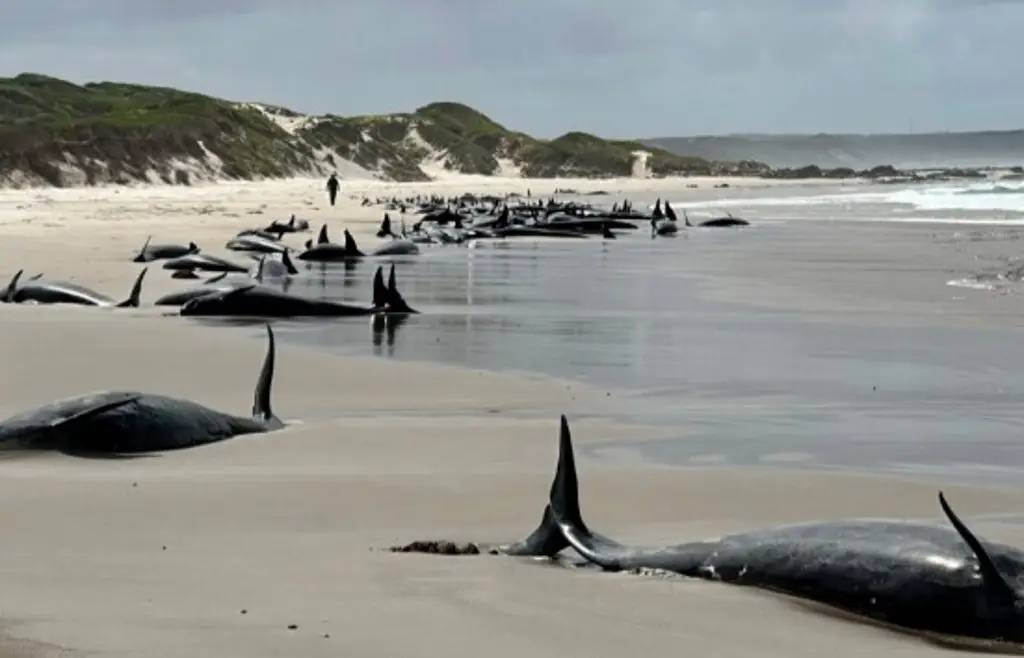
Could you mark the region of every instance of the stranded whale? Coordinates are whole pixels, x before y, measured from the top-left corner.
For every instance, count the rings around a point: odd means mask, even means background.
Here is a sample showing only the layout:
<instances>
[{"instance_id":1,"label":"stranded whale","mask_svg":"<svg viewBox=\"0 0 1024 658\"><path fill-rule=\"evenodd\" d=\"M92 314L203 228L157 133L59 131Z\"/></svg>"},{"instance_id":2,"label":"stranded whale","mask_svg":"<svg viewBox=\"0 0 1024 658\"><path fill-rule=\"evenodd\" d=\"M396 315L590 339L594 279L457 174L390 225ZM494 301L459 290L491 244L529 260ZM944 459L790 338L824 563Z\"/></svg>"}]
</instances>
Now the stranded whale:
<instances>
[{"instance_id":1,"label":"stranded whale","mask_svg":"<svg viewBox=\"0 0 1024 658\"><path fill-rule=\"evenodd\" d=\"M118 303L112 298L74 283L43 279L39 274L18 285L24 270L19 270L11 279L0 300L6 303L17 303L32 302L42 304L65 303L94 306L118 307L122 308L129 307L135 308L139 307L142 284L148 268L143 268L137 277L127 299Z\"/></svg>"},{"instance_id":2,"label":"stranded whale","mask_svg":"<svg viewBox=\"0 0 1024 658\"><path fill-rule=\"evenodd\" d=\"M384 284L382 268L378 267L374 279L373 301L370 307L357 306L336 302L302 297L282 292L257 284L241 285L229 290L215 290L210 294L198 296L186 302L179 311L181 316L272 317L332 317L365 316L379 314L413 314L418 313L408 306L396 286L394 268L392 264L388 285Z\"/></svg>"},{"instance_id":3,"label":"stranded whale","mask_svg":"<svg viewBox=\"0 0 1024 658\"><path fill-rule=\"evenodd\" d=\"M857 519L811 522L730 535L716 539L655 548L630 547L593 532L583 520L578 498L578 483L569 425L562 415L559 458L549 497L540 525L527 539L491 550L495 553L524 556L553 556L570 546L587 562L609 571L655 570L773 591L831 606L899 630L917 632L939 640L1024 643L1024 591L1016 585L1024 573L1024 551L1011 546L978 539L951 508L940 491L939 504L951 527L892 519ZM418 543L394 550L429 550L436 542ZM480 552L474 544L454 552Z\"/></svg>"},{"instance_id":4,"label":"stranded whale","mask_svg":"<svg viewBox=\"0 0 1024 658\"><path fill-rule=\"evenodd\" d=\"M271 390L275 361L274 335L268 324L266 329L268 340L267 352L256 385L251 416L243 417L223 413L194 402L161 395L137 392L100 392L61 400L0 421L0 450L56 450L75 455L111 455L152 452L186 448L220 441L240 435L276 430L284 427L284 423L273 414L271 407Z\"/></svg>"},{"instance_id":5,"label":"stranded whale","mask_svg":"<svg viewBox=\"0 0 1024 658\"><path fill-rule=\"evenodd\" d=\"M133 258L133 262L140 263L151 262L157 260L175 258L191 254L196 254L200 252L200 248L192 241L187 245L165 244L151 244L152 235L149 235L139 253Z\"/></svg>"},{"instance_id":6,"label":"stranded whale","mask_svg":"<svg viewBox=\"0 0 1024 658\"><path fill-rule=\"evenodd\" d=\"M176 273L172 276L176 278L197 278L194 271L219 272L228 272L247 273L249 268L216 256L208 254L191 254L165 261L162 268Z\"/></svg>"},{"instance_id":7,"label":"stranded whale","mask_svg":"<svg viewBox=\"0 0 1024 658\"><path fill-rule=\"evenodd\" d=\"M343 245L328 241L326 224L321 230L316 244L307 243L307 249L296 257L301 260L316 262L341 262L361 259L367 257L403 255L415 255L421 253L418 247L413 241L406 239L394 239L387 242L368 254L362 252L348 229L344 230L345 241Z\"/></svg>"}]
</instances>

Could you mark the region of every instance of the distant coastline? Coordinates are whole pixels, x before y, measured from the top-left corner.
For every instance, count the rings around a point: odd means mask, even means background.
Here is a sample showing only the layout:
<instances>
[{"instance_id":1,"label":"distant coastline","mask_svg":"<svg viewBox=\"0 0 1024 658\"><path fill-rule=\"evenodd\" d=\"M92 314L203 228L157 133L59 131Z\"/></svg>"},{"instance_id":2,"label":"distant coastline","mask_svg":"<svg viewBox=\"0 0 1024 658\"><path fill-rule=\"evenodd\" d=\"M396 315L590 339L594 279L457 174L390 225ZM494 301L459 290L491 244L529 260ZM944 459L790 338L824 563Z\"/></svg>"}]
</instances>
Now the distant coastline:
<instances>
[{"instance_id":1,"label":"distant coastline","mask_svg":"<svg viewBox=\"0 0 1024 658\"><path fill-rule=\"evenodd\" d=\"M107 82L80 85L44 75L28 73L0 80L0 188L69 187L147 183L177 185L223 180L256 180L316 176L337 172L342 179L422 182L470 175L521 179L602 178L749 177L772 179L861 179L877 182L914 182L955 178L988 178L978 165L949 167L924 174L888 164L899 158L876 160L867 165L829 164L836 148L808 149L807 140L820 145L833 136L766 138L755 136L613 140L575 131L549 141L511 130L464 104L436 102L405 113L352 117L304 115L285 108L252 102L236 102L169 88ZM806 159L786 164L796 152L805 153ZM1012 145L1000 147L1004 155L1014 150ZM1023 130L1018 139L1024 153Z\"/></svg>"},{"instance_id":2,"label":"distant coastline","mask_svg":"<svg viewBox=\"0 0 1024 658\"><path fill-rule=\"evenodd\" d=\"M686 153L700 158L731 160L756 160L774 168L800 169L811 164L824 169L866 169L887 164L902 170L921 169L964 169L994 167L1004 168L1024 165L1024 129L1018 130L902 134L840 134L774 135L751 134L645 138L637 140L648 146L662 148L674 153Z\"/></svg>"}]
</instances>

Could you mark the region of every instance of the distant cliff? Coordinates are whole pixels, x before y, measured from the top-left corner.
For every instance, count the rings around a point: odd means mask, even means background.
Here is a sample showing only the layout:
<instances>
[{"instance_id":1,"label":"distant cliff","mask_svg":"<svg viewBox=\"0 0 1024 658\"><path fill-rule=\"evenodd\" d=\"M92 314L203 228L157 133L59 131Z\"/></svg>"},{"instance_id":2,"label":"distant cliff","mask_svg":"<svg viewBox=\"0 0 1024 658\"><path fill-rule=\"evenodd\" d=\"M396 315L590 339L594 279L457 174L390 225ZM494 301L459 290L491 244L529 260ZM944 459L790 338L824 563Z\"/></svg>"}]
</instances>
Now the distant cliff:
<instances>
[{"instance_id":1,"label":"distant cliff","mask_svg":"<svg viewBox=\"0 0 1024 658\"><path fill-rule=\"evenodd\" d=\"M773 167L799 168L812 164L824 168L869 169L878 165L890 165L901 169L1002 166L1024 165L1024 130L1008 131L874 135L853 135L831 134L809 135L741 135L653 138L637 140L648 146L662 148L674 153L707 159L728 161L755 160Z\"/></svg>"},{"instance_id":2,"label":"distant cliff","mask_svg":"<svg viewBox=\"0 0 1024 658\"><path fill-rule=\"evenodd\" d=\"M553 140L542 140L508 129L468 106L449 102L433 103L409 113L359 117L307 116L281 107L230 101L169 88L107 82L80 85L43 75L26 74L0 80L0 186L66 186L145 181L184 185L199 180L272 178L337 172L344 178L425 181L451 173L539 177L591 177L692 175L726 173L756 173L765 169L758 163L733 164L673 153L633 141L609 140L574 131Z\"/></svg>"}]
</instances>

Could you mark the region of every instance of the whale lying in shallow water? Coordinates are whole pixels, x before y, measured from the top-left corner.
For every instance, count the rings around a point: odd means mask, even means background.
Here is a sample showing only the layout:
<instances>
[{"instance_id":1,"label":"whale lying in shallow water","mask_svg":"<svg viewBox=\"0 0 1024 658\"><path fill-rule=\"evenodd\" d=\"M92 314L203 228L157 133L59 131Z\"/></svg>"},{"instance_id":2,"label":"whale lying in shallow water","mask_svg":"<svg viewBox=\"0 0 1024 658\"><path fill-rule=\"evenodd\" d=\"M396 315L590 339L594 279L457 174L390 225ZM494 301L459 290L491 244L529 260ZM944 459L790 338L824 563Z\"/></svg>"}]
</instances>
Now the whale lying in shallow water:
<instances>
[{"instance_id":1,"label":"whale lying in shallow water","mask_svg":"<svg viewBox=\"0 0 1024 658\"><path fill-rule=\"evenodd\" d=\"M568 421L562 415L559 457L548 501L537 529L522 541L489 549L493 553L521 556L552 557L567 548L573 548L585 562L609 571L655 570L773 591L820 603L899 630L915 632L943 642L1024 645L1024 592L1018 584L1024 574L1024 551L1011 546L978 539L953 511L940 491L939 504L950 526L891 519L856 519L812 522L771 528L671 546L646 548L628 546L592 531L583 520L578 497L578 481ZM418 542L392 550L414 552L480 553L478 545L460 546L445 542L447 550L437 551L438 542Z\"/></svg>"},{"instance_id":2,"label":"whale lying in shallow water","mask_svg":"<svg viewBox=\"0 0 1024 658\"><path fill-rule=\"evenodd\" d=\"M397 289L394 266L392 265L388 281L385 286L382 268L378 267L374 277L372 306L358 306L331 301L303 297L286 293L258 284L239 285L226 290L214 290L209 294L194 297L183 304L179 312L181 316L287 318L302 317L339 317L368 316L382 314L416 314Z\"/></svg>"}]
</instances>

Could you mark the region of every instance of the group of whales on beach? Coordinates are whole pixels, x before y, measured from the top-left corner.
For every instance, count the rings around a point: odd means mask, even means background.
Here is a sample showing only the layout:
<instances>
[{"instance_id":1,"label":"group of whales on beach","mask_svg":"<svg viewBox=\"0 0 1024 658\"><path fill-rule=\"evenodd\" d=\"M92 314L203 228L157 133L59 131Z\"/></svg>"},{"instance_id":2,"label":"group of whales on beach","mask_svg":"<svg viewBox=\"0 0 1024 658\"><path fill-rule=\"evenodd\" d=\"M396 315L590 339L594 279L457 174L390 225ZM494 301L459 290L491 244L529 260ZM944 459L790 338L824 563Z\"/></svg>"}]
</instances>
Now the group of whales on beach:
<instances>
[{"instance_id":1,"label":"group of whales on beach","mask_svg":"<svg viewBox=\"0 0 1024 658\"><path fill-rule=\"evenodd\" d=\"M404 214L413 203L422 217L407 230L402 219L400 233L393 232L390 216L386 213L377 237L389 236L419 243L458 243L475 239L499 239L516 237L583 238L597 234L606 239L616 239L616 231L634 231L641 227L637 222L648 222L652 237L676 236L680 229L677 214L669 202L657 199L649 214L636 210L628 199L607 209L596 208L589 204L574 202L556 202L553 197L546 202L519 201L513 205L508 198L487 197L483 199L462 197L450 199L435 197L426 200L416 197L409 199L378 199L376 203ZM749 226L749 221L729 214L693 223L684 209L682 228L713 228ZM363 205L374 205L368 199L364 199Z\"/></svg>"},{"instance_id":2,"label":"group of whales on beach","mask_svg":"<svg viewBox=\"0 0 1024 658\"><path fill-rule=\"evenodd\" d=\"M199 279L199 272L217 274L195 287L164 295L153 303L157 306L176 306L183 316L318 317L416 313L397 290L394 263L385 285L382 267L374 275L373 297L368 307L299 297L266 285L270 280L286 280L300 273L294 261L350 264L367 259L421 254L419 245L467 244L479 240L503 240L513 238L585 238L593 234L615 240L615 231L639 229L637 221L649 221L652 237L675 235L679 230L678 216L668 201L657 200L649 214L635 210L628 199L606 211L576 202L512 202L494 197L470 202L465 196L451 199L389 199L382 202L387 208L376 236L385 242L365 253L347 228L342 243L331 241L324 223L315 240L310 238L292 259L292 248L280 241L283 235L310 231L309 221L292 216L288 221L274 221L265 227L242 230L224 245L228 251L245 252L258 259L255 264L243 264L203 251L194 241L186 244L153 243L150 235L132 260L143 265L159 261L174 279ZM22 280L23 270L18 271L0 295L0 301L11 303L63 303L111 307L138 307L148 266L139 273L128 296L122 302L72 282L44 279L40 273ZM684 211L683 227L747 227L748 221L728 215L693 224ZM422 216L408 230L403 223L397 233L387 209L403 212L414 202Z\"/></svg>"},{"instance_id":3,"label":"group of whales on beach","mask_svg":"<svg viewBox=\"0 0 1024 658\"><path fill-rule=\"evenodd\" d=\"M801 523L658 548L629 547L589 529L580 510L576 465L568 420L562 415L557 467L539 525L527 538L505 545L459 544L446 541L417 541L391 549L397 552L500 555L555 559L569 548L578 556L561 562L613 571L668 573L769 590L826 605L896 629L915 632L943 642L980 641L990 648L1002 643L1024 644L1024 591L1016 585L1024 574L1024 550L977 538L939 492L939 505L950 527L897 519L854 519ZM228 414L189 400L135 391L105 391L59 400L0 421L0 451L58 451L68 455L112 458L192 448L247 434L284 430L287 426L273 411L271 396L276 356L274 329L266 325L267 347L248 416ZM301 315L381 315L414 313L397 290L393 264L386 284L381 266L376 269L372 305L364 307L295 297L263 285L264 278L298 274L289 249L280 243L281 235L309 230L308 222L293 219L240 233L227 243L228 250L252 252L258 259L255 269L202 253L197 244L145 244L132 260L146 264L158 261L177 278L198 278L197 272L218 273L195 288L165 297L155 303L179 306L181 315L244 315L266 317ZM377 235L402 245L397 252L382 249L363 254L346 230L344 244L331 243L324 228L295 258L313 262L347 262L389 253L416 254L407 245L453 241L532 235L509 230L515 228L587 234L613 231L621 217L588 215L586 211L559 211L568 219L516 223L525 213L505 205L480 223L474 206L431 201L424 204L424 216L410 230L394 233L387 217ZM77 285L16 274L1 296L8 303L68 303L114 307L137 307L148 266L141 271L127 299L120 302ZM671 206L665 203L660 218L647 217L656 236L660 223L676 221ZM629 216L634 210L625 203L614 211ZM572 226L546 229L546 223Z\"/></svg>"}]
</instances>

